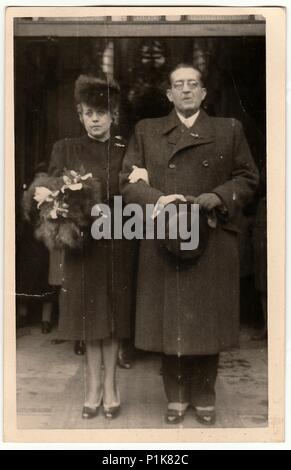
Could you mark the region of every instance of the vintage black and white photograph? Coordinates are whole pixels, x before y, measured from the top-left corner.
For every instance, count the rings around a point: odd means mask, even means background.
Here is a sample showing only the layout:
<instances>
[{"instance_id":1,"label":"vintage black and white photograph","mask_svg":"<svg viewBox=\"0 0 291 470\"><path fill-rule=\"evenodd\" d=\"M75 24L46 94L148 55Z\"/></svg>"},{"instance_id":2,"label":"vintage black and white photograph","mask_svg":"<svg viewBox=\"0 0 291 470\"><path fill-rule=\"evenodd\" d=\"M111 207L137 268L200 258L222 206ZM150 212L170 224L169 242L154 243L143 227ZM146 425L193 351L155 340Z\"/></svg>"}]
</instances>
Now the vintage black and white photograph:
<instances>
[{"instance_id":1,"label":"vintage black and white photograph","mask_svg":"<svg viewBox=\"0 0 291 470\"><path fill-rule=\"evenodd\" d=\"M269 426L270 321L268 307L267 205L268 191L266 17L256 8L237 13L234 7L226 13L197 13L184 7L181 13L138 15L137 9L123 8L124 16L95 14L84 16L80 7L78 13L45 15L41 8L34 8L35 16L29 16L23 7L13 17L13 85L14 117L12 121L14 176L14 197L13 218L15 255L14 326L16 361L16 426L18 430L176 430L263 429Z\"/></svg>"}]
</instances>

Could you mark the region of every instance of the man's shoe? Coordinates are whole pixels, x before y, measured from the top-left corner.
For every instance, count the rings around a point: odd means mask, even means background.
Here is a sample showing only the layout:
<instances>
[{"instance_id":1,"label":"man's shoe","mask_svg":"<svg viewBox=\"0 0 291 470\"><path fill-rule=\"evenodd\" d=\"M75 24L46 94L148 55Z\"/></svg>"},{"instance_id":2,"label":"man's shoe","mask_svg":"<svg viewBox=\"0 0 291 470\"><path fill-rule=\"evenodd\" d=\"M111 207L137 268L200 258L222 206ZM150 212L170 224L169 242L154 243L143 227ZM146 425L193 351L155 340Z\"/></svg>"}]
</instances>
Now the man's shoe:
<instances>
[{"instance_id":1,"label":"man's shoe","mask_svg":"<svg viewBox=\"0 0 291 470\"><path fill-rule=\"evenodd\" d=\"M175 425L180 423L183 422L185 414L185 411L181 411L172 409L167 409L165 416L165 420L167 424L170 424Z\"/></svg>"},{"instance_id":2,"label":"man's shoe","mask_svg":"<svg viewBox=\"0 0 291 470\"><path fill-rule=\"evenodd\" d=\"M207 425L211 425L215 424L216 419L216 415L215 408L213 407L194 407L196 418L201 424Z\"/></svg>"},{"instance_id":3,"label":"man's shoe","mask_svg":"<svg viewBox=\"0 0 291 470\"><path fill-rule=\"evenodd\" d=\"M121 353L118 357L117 363L120 368L125 369L129 369L133 366L132 365L129 360L125 358L126 357L122 354Z\"/></svg>"},{"instance_id":4,"label":"man's shoe","mask_svg":"<svg viewBox=\"0 0 291 470\"><path fill-rule=\"evenodd\" d=\"M182 422L183 422L187 408L189 407L188 403L169 403L168 406L165 416L165 420L167 424L178 424Z\"/></svg>"},{"instance_id":5,"label":"man's shoe","mask_svg":"<svg viewBox=\"0 0 291 470\"><path fill-rule=\"evenodd\" d=\"M76 355L84 355L86 351L85 341L75 341L74 346L74 351Z\"/></svg>"},{"instance_id":6,"label":"man's shoe","mask_svg":"<svg viewBox=\"0 0 291 470\"><path fill-rule=\"evenodd\" d=\"M52 326L50 322L46 321L42 321L41 328L42 334L49 334L51 332L52 328Z\"/></svg>"},{"instance_id":7,"label":"man's shoe","mask_svg":"<svg viewBox=\"0 0 291 470\"><path fill-rule=\"evenodd\" d=\"M51 342L52 345L58 345L63 343L67 341L66 340L52 339Z\"/></svg>"}]
</instances>

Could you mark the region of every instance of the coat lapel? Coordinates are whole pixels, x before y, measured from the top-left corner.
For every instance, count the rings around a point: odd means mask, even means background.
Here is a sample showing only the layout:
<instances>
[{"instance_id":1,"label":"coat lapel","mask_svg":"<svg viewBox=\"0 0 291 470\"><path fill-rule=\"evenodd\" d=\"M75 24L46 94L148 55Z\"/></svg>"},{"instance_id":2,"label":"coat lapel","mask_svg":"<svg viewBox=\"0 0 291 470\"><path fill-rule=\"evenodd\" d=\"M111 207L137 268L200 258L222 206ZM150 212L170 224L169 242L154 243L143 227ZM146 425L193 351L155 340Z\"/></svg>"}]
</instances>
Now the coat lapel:
<instances>
[{"instance_id":1,"label":"coat lapel","mask_svg":"<svg viewBox=\"0 0 291 470\"><path fill-rule=\"evenodd\" d=\"M165 119L164 127L162 132L166 137L167 140L169 144L173 145L177 145L177 144L180 139L182 135L181 128L181 122L178 117L174 109Z\"/></svg>"},{"instance_id":2,"label":"coat lapel","mask_svg":"<svg viewBox=\"0 0 291 470\"><path fill-rule=\"evenodd\" d=\"M193 147L210 143L214 141L214 131L211 120L203 110L200 110L199 116L191 128L181 132L180 123L179 119L175 111L171 113L165 127L164 132L169 143L172 144L172 152L168 155L168 161L175 155L182 150L189 147Z\"/></svg>"}]
</instances>

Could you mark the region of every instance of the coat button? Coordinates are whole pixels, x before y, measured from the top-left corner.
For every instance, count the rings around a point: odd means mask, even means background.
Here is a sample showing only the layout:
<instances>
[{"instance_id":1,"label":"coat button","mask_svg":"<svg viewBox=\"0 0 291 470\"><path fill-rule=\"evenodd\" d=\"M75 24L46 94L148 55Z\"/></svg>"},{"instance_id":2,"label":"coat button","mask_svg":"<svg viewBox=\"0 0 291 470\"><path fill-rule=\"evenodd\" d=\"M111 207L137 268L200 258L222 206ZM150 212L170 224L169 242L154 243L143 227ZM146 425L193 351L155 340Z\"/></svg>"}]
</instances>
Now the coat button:
<instances>
[{"instance_id":1,"label":"coat button","mask_svg":"<svg viewBox=\"0 0 291 470\"><path fill-rule=\"evenodd\" d=\"M170 169L175 169L176 167L177 166L173 163L170 163L169 166Z\"/></svg>"},{"instance_id":2,"label":"coat button","mask_svg":"<svg viewBox=\"0 0 291 470\"><path fill-rule=\"evenodd\" d=\"M208 167L209 165L208 161L206 160L205 159L202 163L202 164L204 167Z\"/></svg>"}]
</instances>

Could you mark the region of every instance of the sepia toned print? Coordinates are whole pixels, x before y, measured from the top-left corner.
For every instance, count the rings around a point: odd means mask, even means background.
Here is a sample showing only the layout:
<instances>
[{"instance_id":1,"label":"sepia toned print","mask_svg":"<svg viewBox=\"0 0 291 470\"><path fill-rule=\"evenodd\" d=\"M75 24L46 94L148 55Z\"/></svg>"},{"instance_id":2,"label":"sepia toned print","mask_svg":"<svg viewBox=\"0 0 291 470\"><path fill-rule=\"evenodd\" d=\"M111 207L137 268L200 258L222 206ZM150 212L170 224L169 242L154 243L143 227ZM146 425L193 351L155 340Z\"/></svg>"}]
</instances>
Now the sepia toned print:
<instances>
[{"instance_id":1,"label":"sepia toned print","mask_svg":"<svg viewBox=\"0 0 291 470\"><path fill-rule=\"evenodd\" d=\"M14 166L14 189L5 197L14 200L9 229L16 235L10 248L15 254L15 262L6 276L15 283L5 309L12 308L5 335L13 339L14 379L7 382L14 394L4 413L12 418L5 432L17 440L71 439L81 441L110 440L158 440L162 429L163 440L181 439L214 441L282 439L282 401L275 406L274 392L276 385L282 398L283 351L274 346L275 335L282 345L283 309L279 324L273 321L274 292L270 279L283 274L279 256L276 274L270 256L269 199L281 176L272 174L273 151L269 120L267 74L272 41L265 33L276 21L263 9L178 9L182 15L158 14L161 9L140 16L137 9L126 7L127 16L112 8L112 15L102 15L102 9L79 9L70 15L61 8L31 10L37 13L27 17L26 9L13 9L9 18L14 88L14 118L9 124ZM185 248L190 226L193 240L198 233L200 242ZM193 225L187 225L195 207L199 214ZM274 18L282 22L281 10L274 8ZM281 162L284 169L283 124Z\"/></svg>"}]
</instances>

